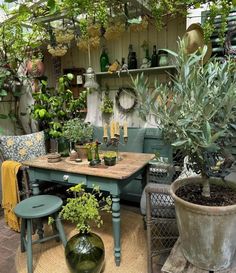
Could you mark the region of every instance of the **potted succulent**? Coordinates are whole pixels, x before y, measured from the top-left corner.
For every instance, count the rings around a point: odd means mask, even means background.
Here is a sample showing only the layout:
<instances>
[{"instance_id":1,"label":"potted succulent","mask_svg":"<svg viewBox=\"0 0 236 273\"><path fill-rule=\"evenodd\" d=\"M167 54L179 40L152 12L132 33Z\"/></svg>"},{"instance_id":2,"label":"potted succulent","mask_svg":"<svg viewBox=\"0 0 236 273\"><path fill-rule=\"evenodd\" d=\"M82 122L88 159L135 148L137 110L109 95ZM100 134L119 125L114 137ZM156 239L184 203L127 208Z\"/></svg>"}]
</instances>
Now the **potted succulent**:
<instances>
[{"instance_id":1,"label":"potted succulent","mask_svg":"<svg viewBox=\"0 0 236 273\"><path fill-rule=\"evenodd\" d=\"M87 156L87 149L85 145L83 145L89 142L90 142L93 137L93 128L90 124L83 121L82 119L78 118L74 118L65 122L65 123L62 129L63 133L63 135L66 139L75 144L75 148L79 154L80 158L86 158Z\"/></svg>"},{"instance_id":2,"label":"potted succulent","mask_svg":"<svg viewBox=\"0 0 236 273\"><path fill-rule=\"evenodd\" d=\"M66 261L71 273L77 272L82 273L99 273L103 267L105 254L104 245L102 239L96 234L90 231L92 223L99 228L103 223L100 213L102 211L110 212L111 206L111 200L110 196L106 197L103 196L98 187L94 186L91 192L87 192L83 183L81 183L68 189L68 191L73 193L74 197L67 199L66 205L62 207L60 214L62 218L76 224L76 228L78 229L79 233L70 238L67 243L65 249Z\"/></svg>"},{"instance_id":3,"label":"potted succulent","mask_svg":"<svg viewBox=\"0 0 236 273\"><path fill-rule=\"evenodd\" d=\"M170 84L155 84L155 90L149 90L148 82L142 74L132 81L139 96L139 111L143 117L152 114L163 133L164 140L170 143L188 157L188 166L199 176L176 180L171 186L171 194L175 201L177 220L180 235L182 252L189 262L200 268L212 271L220 270L229 267L236 251L236 184L229 181L225 178L234 159L227 148L235 131L236 113L235 109L236 101L236 64L234 60L227 59L223 62L213 59L203 66L202 61L206 53L206 47L200 52L196 52L190 55L186 55L184 42L180 41L178 54L168 51L176 57L177 72Z\"/></svg>"},{"instance_id":4,"label":"potted succulent","mask_svg":"<svg viewBox=\"0 0 236 273\"><path fill-rule=\"evenodd\" d=\"M114 166L116 164L117 154L117 153L113 151L109 151L105 153L104 156L104 164L107 166Z\"/></svg>"}]
</instances>

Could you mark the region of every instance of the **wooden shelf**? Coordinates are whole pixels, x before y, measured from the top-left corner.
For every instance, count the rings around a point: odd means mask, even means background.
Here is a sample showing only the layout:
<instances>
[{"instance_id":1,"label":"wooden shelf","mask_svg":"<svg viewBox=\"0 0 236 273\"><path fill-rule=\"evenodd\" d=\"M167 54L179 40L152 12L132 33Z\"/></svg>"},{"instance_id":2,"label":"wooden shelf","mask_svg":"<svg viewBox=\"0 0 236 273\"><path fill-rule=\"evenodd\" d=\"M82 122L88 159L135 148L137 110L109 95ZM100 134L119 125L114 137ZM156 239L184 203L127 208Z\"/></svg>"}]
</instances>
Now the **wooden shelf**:
<instances>
[{"instance_id":1,"label":"wooden shelf","mask_svg":"<svg viewBox=\"0 0 236 273\"><path fill-rule=\"evenodd\" d=\"M110 77L126 77L131 75L140 73L149 74L157 73L158 74L163 74L167 72L172 72L177 69L175 65L171 65L169 66L155 67L143 69L132 69L128 71L121 71L120 74L120 76L118 72L113 73L105 72L100 72L96 73L97 78Z\"/></svg>"}]
</instances>

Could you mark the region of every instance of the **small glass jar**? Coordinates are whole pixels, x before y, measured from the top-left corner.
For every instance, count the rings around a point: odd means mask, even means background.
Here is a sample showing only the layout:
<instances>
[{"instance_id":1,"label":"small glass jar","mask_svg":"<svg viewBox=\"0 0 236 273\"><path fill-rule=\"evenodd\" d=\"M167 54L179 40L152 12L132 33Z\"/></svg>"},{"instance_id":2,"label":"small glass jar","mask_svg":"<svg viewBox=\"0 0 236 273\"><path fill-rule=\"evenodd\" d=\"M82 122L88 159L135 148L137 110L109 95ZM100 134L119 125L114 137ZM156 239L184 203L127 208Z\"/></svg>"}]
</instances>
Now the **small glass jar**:
<instances>
[{"instance_id":1,"label":"small glass jar","mask_svg":"<svg viewBox=\"0 0 236 273\"><path fill-rule=\"evenodd\" d=\"M168 61L169 63L168 58L168 52L167 52L163 50L159 50L158 55L158 62L159 66L168 66Z\"/></svg>"}]
</instances>

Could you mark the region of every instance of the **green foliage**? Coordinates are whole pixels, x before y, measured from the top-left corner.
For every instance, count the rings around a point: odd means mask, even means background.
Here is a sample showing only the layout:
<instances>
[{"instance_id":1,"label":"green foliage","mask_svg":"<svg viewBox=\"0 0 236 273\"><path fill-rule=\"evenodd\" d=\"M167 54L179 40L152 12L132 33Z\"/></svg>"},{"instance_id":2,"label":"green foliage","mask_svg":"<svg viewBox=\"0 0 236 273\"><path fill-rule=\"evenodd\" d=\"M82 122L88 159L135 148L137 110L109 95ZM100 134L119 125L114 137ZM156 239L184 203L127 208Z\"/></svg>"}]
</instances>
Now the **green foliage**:
<instances>
[{"instance_id":1,"label":"green foliage","mask_svg":"<svg viewBox=\"0 0 236 273\"><path fill-rule=\"evenodd\" d=\"M183 152L194 165L195 170L201 172L204 176L209 176L209 154L219 154L223 156L225 152L225 146L227 146L233 133L233 126L236 120L236 65L235 61L229 59L222 63L214 59L210 61L203 66L201 65L206 49L201 53L195 53L188 56L184 53L184 45L182 40L179 46L179 54L173 53L176 58L177 68L177 73L172 79L171 87L169 84L160 84L156 81L154 90L149 89L148 80L142 75L133 80L134 87L139 95L140 102L138 111L144 120L150 112L156 118L156 122L163 132L164 139Z\"/></svg>"},{"instance_id":2,"label":"green foliage","mask_svg":"<svg viewBox=\"0 0 236 273\"><path fill-rule=\"evenodd\" d=\"M117 156L117 153L113 151L109 151L105 153L104 156L104 157L109 158L113 158Z\"/></svg>"},{"instance_id":3,"label":"green foliage","mask_svg":"<svg viewBox=\"0 0 236 273\"><path fill-rule=\"evenodd\" d=\"M109 94L106 92L104 97L103 100L102 104L100 108L102 113L105 114L112 114L113 112L113 108L114 104L112 100L109 98Z\"/></svg>"},{"instance_id":4,"label":"green foliage","mask_svg":"<svg viewBox=\"0 0 236 273\"><path fill-rule=\"evenodd\" d=\"M86 192L83 184L82 183L72 187L67 191L73 192L76 197L67 199L67 203L64 207L63 205L60 215L63 219L71 221L73 223L75 223L78 230L83 233L91 231L91 223L93 222L97 227L101 227L103 223L100 213L102 211L110 212L111 206L111 200L110 196L106 197L102 196L102 194L97 186L94 186L92 192Z\"/></svg>"},{"instance_id":5,"label":"green foliage","mask_svg":"<svg viewBox=\"0 0 236 273\"><path fill-rule=\"evenodd\" d=\"M214 20L218 14L221 16L221 26L219 36L223 44L226 27L227 18L229 14L230 10L236 6L235 0L214 0L210 1L206 0L193 0L191 1L187 0L183 1L179 0L158 0L160 1L153 0L149 0L148 3L151 9L151 12L154 17L156 21L157 29L163 27L164 23L163 17L168 14L174 16L180 14L186 16L187 14L187 9L191 9L204 7L204 5L208 7L209 13L203 26L205 39L207 42L214 30Z\"/></svg>"},{"instance_id":6,"label":"green foliage","mask_svg":"<svg viewBox=\"0 0 236 273\"><path fill-rule=\"evenodd\" d=\"M81 99L74 99L71 91L69 88L70 84L70 80L73 78L73 74L68 74L59 78L58 87L57 89L52 88L48 88L46 80L41 82L41 88L40 92L32 94L35 100L35 104L31 107L31 111L32 115L35 120L39 121L41 128L47 132L50 137L54 138L58 138L62 136L64 122L65 123L73 118L80 115L79 111L81 106Z\"/></svg>"},{"instance_id":7,"label":"green foliage","mask_svg":"<svg viewBox=\"0 0 236 273\"><path fill-rule=\"evenodd\" d=\"M78 118L73 118L75 119L71 119L65 122L63 128L62 127L63 135L64 137L72 142L76 143L83 144L90 141L92 139L93 135L93 127L88 123L86 123L82 120Z\"/></svg>"}]
</instances>

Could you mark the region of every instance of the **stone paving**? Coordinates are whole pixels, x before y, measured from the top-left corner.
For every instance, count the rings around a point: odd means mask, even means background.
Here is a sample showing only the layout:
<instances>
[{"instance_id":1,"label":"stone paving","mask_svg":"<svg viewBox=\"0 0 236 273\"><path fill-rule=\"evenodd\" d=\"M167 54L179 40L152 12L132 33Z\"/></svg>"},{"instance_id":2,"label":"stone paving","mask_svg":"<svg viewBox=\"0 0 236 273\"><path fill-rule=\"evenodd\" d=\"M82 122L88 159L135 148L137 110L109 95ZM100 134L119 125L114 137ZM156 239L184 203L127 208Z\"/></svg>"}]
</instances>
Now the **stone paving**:
<instances>
[{"instance_id":1,"label":"stone paving","mask_svg":"<svg viewBox=\"0 0 236 273\"><path fill-rule=\"evenodd\" d=\"M20 239L20 234L12 230L6 225L5 224L4 217L2 211L0 213L0 272L3 273L17 273L17 271L15 265L15 257L16 251L19 245Z\"/></svg>"}]
</instances>

